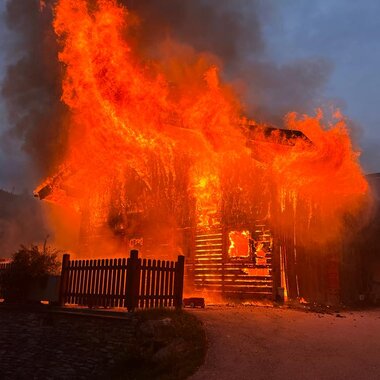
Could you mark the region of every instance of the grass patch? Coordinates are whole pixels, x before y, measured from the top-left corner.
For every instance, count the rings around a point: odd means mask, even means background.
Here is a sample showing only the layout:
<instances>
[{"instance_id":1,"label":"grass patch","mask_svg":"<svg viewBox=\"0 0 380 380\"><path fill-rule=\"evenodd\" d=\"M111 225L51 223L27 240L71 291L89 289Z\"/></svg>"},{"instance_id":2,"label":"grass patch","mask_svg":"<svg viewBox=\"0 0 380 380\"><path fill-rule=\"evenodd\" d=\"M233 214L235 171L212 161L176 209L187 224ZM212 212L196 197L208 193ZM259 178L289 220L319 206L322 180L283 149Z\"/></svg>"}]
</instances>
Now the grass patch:
<instances>
[{"instance_id":1,"label":"grass patch","mask_svg":"<svg viewBox=\"0 0 380 380\"><path fill-rule=\"evenodd\" d=\"M141 380L151 379L162 380L179 380L188 378L191 375L203 364L207 346L205 333L201 322L193 315L181 310L154 309L135 312L139 321L139 326L148 326L153 321L161 320L166 318L170 319L170 327L167 332L163 329L158 340L156 336L148 337L141 332L139 327L136 336L136 345L131 352L128 352L123 359L119 361L110 374L110 379ZM164 348L170 345L178 346L178 349L168 350ZM159 354L165 351L164 355Z\"/></svg>"}]
</instances>

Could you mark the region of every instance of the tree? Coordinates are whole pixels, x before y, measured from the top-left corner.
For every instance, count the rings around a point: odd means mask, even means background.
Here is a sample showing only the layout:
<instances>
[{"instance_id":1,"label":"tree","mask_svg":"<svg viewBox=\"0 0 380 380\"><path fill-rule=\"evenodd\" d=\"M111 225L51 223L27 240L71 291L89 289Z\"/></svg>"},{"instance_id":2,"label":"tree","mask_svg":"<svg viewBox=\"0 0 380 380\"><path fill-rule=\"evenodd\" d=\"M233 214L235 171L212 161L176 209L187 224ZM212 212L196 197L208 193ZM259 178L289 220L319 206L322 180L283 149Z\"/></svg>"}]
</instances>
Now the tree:
<instances>
[{"instance_id":1,"label":"tree","mask_svg":"<svg viewBox=\"0 0 380 380\"><path fill-rule=\"evenodd\" d=\"M16 301L21 302L27 300L31 287L41 287L45 286L49 275L57 274L60 264L57 257L61 252L48 246L45 242L42 249L36 245L32 245L28 248L22 244L19 250L12 255L12 263L3 273L0 277L0 285L4 298L8 301Z\"/></svg>"}]
</instances>

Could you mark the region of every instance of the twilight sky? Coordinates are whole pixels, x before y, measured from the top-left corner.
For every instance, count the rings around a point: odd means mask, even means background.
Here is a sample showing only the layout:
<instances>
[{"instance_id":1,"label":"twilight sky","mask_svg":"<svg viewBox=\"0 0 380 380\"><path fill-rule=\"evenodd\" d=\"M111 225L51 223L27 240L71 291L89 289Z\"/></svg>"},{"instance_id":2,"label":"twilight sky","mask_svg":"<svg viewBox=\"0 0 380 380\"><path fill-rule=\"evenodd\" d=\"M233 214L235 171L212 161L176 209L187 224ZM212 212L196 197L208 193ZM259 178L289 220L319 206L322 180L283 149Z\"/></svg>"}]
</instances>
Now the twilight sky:
<instances>
[{"instance_id":1,"label":"twilight sky","mask_svg":"<svg viewBox=\"0 0 380 380\"><path fill-rule=\"evenodd\" d=\"M317 0L313 1L303 0L258 0L262 2L261 30L266 47L261 58L270 60L279 66L306 59L322 59L331 64L332 69L328 80L323 89L321 98L316 100L316 105L332 103L340 107L345 114L355 122L354 136L362 151L361 161L366 172L380 172L380 114L378 108L380 104L380 0ZM20 151L17 142L3 136L1 134L9 128L3 100L0 96L0 188L11 190L14 185L17 192L22 191L24 186L30 190L34 185L26 155ZM7 52L10 41L14 44L15 37L6 30L2 16L6 0L0 0L0 80L2 79L9 59ZM245 6L249 8L249 1L244 1Z\"/></svg>"},{"instance_id":2,"label":"twilight sky","mask_svg":"<svg viewBox=\"0 0 380 380\"><path fill-rule=\"evenodd\" d=\"M298 58L320 57L329 61L334 65L330 78L324 91L325 97L335 99L334 103L341 107L345 114L352 119L360 127L360 131L356 131L362 151L362 164L366 172L380 172L380 114L378 110L380 103L380 0L319 0L315 1L299 0L274 1L270 23L262 24L267 46L267 54L271 55L279 63L286 63Z\"/></svg>"}]
</instances>

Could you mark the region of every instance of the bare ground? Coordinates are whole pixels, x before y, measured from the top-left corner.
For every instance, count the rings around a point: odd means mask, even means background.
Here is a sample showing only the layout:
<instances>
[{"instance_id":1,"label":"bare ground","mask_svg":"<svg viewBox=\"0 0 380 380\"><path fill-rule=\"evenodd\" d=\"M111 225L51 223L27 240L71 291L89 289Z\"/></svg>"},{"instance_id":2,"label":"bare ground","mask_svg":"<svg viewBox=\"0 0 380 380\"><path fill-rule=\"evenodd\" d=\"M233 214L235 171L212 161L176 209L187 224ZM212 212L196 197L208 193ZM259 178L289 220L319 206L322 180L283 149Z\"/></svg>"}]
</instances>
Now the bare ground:
<instances>
[{"instance_id":1,"label":"bare ground","mask_svg":"<svg viewBox=\"0 0 380 380\"><path fill-rule=\"evenodd\" d=\"M247 306L212 306L202 310L194 310L194 314L202 320L205 326L209 344L209 349L204 364L190 380L261 380L293 379L352 380L380 380L380 309L364 311L343 312L338 314L325 314L306 312L284 308L270 308Z\"/></svg>"}]
</instances>

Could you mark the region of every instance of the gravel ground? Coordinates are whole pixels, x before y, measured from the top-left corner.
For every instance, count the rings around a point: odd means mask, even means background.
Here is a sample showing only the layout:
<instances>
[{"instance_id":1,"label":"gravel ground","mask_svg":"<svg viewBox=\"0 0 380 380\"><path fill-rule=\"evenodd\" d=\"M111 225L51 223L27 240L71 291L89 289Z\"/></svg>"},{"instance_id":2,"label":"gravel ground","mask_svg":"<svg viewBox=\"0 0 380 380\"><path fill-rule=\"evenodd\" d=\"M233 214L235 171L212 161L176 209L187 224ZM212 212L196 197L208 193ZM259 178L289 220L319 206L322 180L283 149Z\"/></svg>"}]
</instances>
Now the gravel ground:
<instances>
[{"instance_id":1,"label":"gravel ground","mask_svg":"<svg viewBox=\"0 0 380 380\"><path fill-rule=\"evenodd\" d=\"M380 380L380 309L365 311L343 312L336 314L324 314L294 310L285 308L271 308L247 306L228 307L224 306L212 306L202 310L193 310L194 314L204 322L209 343L209 348L205 363L190 380L249 380L294 379L351 380Z\"/></svg>"}]
</instances>

